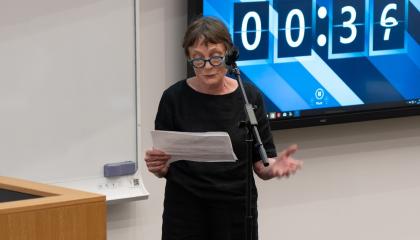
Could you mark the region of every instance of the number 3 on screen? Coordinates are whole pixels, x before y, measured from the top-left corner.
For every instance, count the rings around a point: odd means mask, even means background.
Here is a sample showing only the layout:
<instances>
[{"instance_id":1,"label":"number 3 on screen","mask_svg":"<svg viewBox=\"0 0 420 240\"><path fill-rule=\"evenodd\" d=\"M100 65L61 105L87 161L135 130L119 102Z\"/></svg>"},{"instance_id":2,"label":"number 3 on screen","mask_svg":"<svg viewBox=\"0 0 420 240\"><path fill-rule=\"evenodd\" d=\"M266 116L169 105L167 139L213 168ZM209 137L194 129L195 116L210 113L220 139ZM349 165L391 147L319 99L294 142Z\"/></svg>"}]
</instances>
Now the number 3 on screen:
<instances>
[{"instance_id":1,"label":"number 3 on screen","mask_svg":"<svg viewBox=\"0 0 420 240\"><path fill-rule=\"evenodd\" d=\"M329 4L331 16L329 20L329 43L329 58L355 57L360 56L365 56L367 52L365 45L368 29L366 28L368 16L367 15L367 2L364 0L331 0Z\"/></svg>"}]
</instances>

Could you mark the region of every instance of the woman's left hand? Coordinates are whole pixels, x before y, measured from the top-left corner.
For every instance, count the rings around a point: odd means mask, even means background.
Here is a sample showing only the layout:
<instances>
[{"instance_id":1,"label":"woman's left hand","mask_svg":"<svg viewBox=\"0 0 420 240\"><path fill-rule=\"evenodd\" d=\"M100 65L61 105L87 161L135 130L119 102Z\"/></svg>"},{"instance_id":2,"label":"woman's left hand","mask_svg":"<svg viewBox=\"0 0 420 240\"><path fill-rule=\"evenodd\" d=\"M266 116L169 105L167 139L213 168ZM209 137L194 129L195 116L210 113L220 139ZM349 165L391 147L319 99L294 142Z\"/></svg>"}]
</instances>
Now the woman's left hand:
<instances>
[{"instance_id":1,"label":"woman's left hand","mask_svg":"<svg viewBox=\"0 0 420 240\"><path fill-rule=\"evenodd\" d=\"M285 176L288 177L292 174L295 174L298 170L302 168L303 164L303 161L299 160L293 158L292 155L297 151L298 147L295 143L294 145L290 145L290 146L280 153L279 153L277 157L274 158L274 162L270 163L270 168L271 174L269 174L273 177L281 177Z\"/></svg>"}]
</instances>

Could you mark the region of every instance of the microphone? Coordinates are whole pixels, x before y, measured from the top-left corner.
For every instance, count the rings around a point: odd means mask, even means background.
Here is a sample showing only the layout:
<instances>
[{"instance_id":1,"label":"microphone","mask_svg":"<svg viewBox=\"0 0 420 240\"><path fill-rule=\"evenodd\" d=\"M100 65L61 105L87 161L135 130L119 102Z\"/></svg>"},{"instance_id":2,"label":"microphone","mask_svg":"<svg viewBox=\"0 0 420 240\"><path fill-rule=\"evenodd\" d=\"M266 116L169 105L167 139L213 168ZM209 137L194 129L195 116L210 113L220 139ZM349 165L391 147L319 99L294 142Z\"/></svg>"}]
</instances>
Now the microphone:
<instances>
[{"instance_id":1,"label":"microphone","mask_svg":"<svg viewBox=\"0 0 420 240\"><path fill-rule=\"evenodd\" d=\"M239 56L239 50L234 46L233 46L226 52L225 59L225 64L228 66L236 66L236 60L238 60Z\"/></svg>"}]
</instances>

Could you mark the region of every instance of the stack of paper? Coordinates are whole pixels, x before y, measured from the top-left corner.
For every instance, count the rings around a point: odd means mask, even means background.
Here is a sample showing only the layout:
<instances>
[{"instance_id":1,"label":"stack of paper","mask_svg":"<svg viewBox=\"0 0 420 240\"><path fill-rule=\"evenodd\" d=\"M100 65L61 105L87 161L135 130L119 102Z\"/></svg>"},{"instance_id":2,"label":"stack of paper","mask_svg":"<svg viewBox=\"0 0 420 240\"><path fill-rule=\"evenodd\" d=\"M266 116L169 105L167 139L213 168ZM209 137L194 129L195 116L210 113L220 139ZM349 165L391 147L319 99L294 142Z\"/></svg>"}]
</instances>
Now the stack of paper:
<instances>
[{"instance_id":1,"label":"stack of paper","mask_svg":"<svg viewBox=\"0 0 420 240\"><path fill-rule=\"evenodd\" d=\"M237 160L237 158L233 150L232 144L229 135L225 132L202 132L204 133L190 132L160 131L156 130L151 132L154 148L158 149L171 156L169 163L180 160L188 160L202 162L233 162Z\"/></svg>"}]
</instances>

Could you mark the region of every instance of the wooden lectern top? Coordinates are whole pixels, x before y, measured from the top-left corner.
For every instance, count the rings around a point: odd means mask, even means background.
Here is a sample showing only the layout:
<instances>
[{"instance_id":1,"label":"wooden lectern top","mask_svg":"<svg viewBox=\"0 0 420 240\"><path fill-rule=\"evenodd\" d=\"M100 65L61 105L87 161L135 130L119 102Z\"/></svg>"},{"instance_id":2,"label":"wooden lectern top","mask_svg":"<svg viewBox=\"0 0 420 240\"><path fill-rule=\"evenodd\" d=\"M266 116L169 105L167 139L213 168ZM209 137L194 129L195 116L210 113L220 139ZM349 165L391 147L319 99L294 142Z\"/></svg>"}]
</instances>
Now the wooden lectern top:
<instances>
[{"instance_id":1,"label":"wooden lectern top","mask_svg":"<svg viewBox=\"0 0 420 240\"><path fill-rule=\"evenodd\" d=\"M87 240L106 239L106 209L105 196L97 194L34 182L30 181L7 177L0 176L0 189L1 189L33 195L38 197L30 199L4 202L0 203L0 224L1 240L18 239L43 240L57 239L61 240L74 239Z\"/></svg>"},{"instance_id":2,"label":"wooden lectern top","mask_svg":"<svg viewBox=\"0 0 420 240\"><path fill-rule=\"evenodd\" d=\"M13 191L39 196L40 198L31 199L0 203L0 214L4 214L14 212L27 211L33 209L40 209L68 205L72 205L83 202L83 203L92 202L105 201L105 196L97 194L61 187L24 180L8 177L0 176L0 188Z\"/></svg>"}]
</instances>

